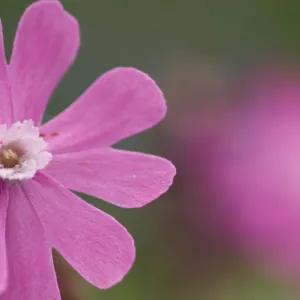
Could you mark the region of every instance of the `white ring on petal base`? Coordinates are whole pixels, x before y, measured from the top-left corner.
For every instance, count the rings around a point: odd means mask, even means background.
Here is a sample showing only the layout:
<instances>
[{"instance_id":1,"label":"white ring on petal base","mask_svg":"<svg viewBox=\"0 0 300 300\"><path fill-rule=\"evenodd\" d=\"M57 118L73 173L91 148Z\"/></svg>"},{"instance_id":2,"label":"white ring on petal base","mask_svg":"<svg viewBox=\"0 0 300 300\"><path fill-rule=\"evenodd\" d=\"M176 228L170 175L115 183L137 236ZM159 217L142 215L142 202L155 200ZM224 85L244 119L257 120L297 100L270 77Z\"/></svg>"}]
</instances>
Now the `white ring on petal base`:
<instances>
[{"instance_id":1,"label":"white ring on petal base","mask_svg":"<svg viewBox=\"0 0 300 300\"><path fill-rule=\"evenodd\" d=\"M33 177L37 171L45 168L52 158L51 153L47 152L47 144L40 135L39 129L34 126L33 120L26 120L22 122L15 122L8 130L7 125L3 124L0 125L0 178L11 181L29 179ZM5 156L7 152L17 156L18 163L13 167L9 167L5 166L5 159L10 159Z\"/></svg>"}]
</instances>

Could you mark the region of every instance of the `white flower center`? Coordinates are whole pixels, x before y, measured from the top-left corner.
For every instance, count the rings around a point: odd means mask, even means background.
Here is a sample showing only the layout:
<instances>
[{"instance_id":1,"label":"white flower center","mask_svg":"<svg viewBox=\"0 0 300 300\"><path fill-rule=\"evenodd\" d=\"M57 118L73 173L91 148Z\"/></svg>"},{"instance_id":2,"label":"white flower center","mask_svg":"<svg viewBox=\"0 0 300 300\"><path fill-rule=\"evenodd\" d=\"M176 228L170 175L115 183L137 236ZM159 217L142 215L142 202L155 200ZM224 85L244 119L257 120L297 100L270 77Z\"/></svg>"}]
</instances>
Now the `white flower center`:
<instances>
[{"instance_id":1,"label":"white flower center","mask_svg":"<svg viewBox=\"0 0 300 300\"><path fill-rule=\"evenodd\" d=\"M45 168L52 158L52 154L46 151L47 144L40 135L39 129L35 127L32 120L27 120L22 122L16 122L8 129L6 124L0 124L0 178L7 180L23 180L32 178L38 170Z\"/></svg>"}]
</instances>

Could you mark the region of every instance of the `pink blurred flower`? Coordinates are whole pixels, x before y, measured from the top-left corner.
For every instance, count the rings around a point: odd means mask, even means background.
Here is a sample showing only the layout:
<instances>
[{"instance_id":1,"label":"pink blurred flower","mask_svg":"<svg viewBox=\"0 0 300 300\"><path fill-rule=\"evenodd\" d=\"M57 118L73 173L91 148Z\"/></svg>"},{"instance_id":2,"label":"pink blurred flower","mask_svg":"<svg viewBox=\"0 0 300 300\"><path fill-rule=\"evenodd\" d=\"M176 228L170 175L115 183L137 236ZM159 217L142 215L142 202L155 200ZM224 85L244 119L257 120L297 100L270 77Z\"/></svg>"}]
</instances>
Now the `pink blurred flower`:
<instances>
[{"instance_id":1,"label":"pink blurred flower","mask_svg":"<svg viewBox=\"0 0 300 300\"><path fill-rule=\"evenodd\" d=\"M0 281L1 299L60 299L50 248L56 248L86 280L100 288L106 289L120 281L131 267L135 254L133 238L115 219L86 203L67 189L71 189L101 198L120 207L139 207L148 203L166 191L171 184L175 171L173 165L165 159L149 155L118 150L111 148L116 142L152 127L166 115L166 105L162 94L153 80L143 73L132 68L118 68L108 72L101 77L70 107L45 125L41 125L41 119L51 93L75 58L79 45L79 29L77 21L63 9L59 1L40 1L30 5L19 23L10 64L6 64L3 44L2 27L0 31L0 119L2 123L0 130L0 181L1 191L0 211L1 215L0 238Z\"/></svg>"},{"instance_id":2,"label":"pink blurred flower","mask_svg":"<svg viewBox=\"0 0 300 300\"><path fill-rule=\"evenodd\" d=\"M198 209L198 220L202 217L213 234L227 243L240 253L277 276L291 279L300 278L300 76L277 71L277 74L259 75L243 95L239 103L203 112L186 123L180 144L184 145L184 157L180 157L185 164L181 169L185 177L189 179L189 191L196 197L204 196L207 202ZM196 215L195 206L192 213Z\"/></svg>"}]
</instances>

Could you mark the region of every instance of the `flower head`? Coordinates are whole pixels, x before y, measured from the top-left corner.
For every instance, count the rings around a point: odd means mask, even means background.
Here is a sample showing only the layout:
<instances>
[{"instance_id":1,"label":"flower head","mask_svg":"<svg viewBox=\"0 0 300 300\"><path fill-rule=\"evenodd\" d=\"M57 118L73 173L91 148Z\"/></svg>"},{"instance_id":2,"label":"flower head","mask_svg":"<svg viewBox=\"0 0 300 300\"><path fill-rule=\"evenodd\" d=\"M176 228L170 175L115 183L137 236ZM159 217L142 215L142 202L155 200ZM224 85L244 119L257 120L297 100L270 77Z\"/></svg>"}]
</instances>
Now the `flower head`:
<instances>
[{"instance_id":1,"label":"flower head","mask_svg":"<svg viewBox=\"0 0 300 300\"><path fill-rule=\"evenodd\" d=\"M243 93L243 100L238 104L231 105L221 109L206 112L206 118L199 117L186 132L193 141L194 147L186 147L186 163L193 179L193 193L197 188L199 200L200 196L199 184L197 180L202 182L201 191L209 201L206 207L204 218L209 222L206 228L210 228L214 234L226 240L234 250L247 257L261 267L263 266L273 275L291 279L300 278L300 187L299 183L300 175L300 77L288 72L279 71L258 76Z\"/></svg>"},{"instance_id":2,"label":"flower head","mask_svg":"<svg viewBox=\"0 0 300 300\"><path fill-rule=\"evenodd\" d=\"M161 120L166 112L165 100L156 83L145 74L133 68L117 68L103 75L66 110L46 124L41 125L44 110L54 89L75 58L79 45L79 30L77 21L65 11L59 1L43 0L29 6L20 20L15 39L12 56L8 65L5 60L2 31L0 26L0 213L0 285L1 299L29 299L60 299L52 258L51 249L55 248L85 279L99 288L106 289L120 281L131 267L135 254L133 239L122 225L113 218L81 200L68 189L88 194L122 207L140 207L150 202L168 189L175 173L174 167L169 161L155 156L113 149L112 145L121 140L151 127Z\"/></svg>"}]
</instances>

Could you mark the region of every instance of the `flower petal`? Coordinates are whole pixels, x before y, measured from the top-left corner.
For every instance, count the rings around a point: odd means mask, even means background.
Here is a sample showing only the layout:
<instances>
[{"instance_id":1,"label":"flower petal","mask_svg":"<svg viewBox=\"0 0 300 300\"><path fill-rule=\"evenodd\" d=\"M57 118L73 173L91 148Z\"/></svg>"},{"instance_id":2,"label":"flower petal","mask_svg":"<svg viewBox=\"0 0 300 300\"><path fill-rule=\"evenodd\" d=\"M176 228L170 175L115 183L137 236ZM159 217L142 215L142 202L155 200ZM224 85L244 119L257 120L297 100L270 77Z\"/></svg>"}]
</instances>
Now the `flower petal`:
<instances>
[{"instance_id":1,"label":"flower petal","mask_svg":"<svg viewBox=\"0 0 300 300\"><path fill-rule=\"evenodd\" d=\"M8 124L9 126L12 122L12 103L10 95L8 78L7 69L7 65L5 55L5 51L3 39L3 35L2 24L0 20L0 123Z\"/></svg>"},{"instance_id":2,"label":"flower petal","mask_svg":"<svg viewBox=\"0 0 300 300\"><path fill-rule=\"evenodd\" d=\"M20 21L14 43L12 56L9 68L11 83L11 92L13 104L14 121L21 121L25 119L32 119L37 126L41 121L43 113L51 94L61 78L74 60L79 46L79 29L77 21L63 9L59 1L41 1L35 3L28 7Z\"/></svg>"},{"instance_id":3,"label":"flower petal","mask_svg":"<svg viewBox=\"0 0 300 300\"><path fill-rule=\"evenodd\" d=\"M8 288L1 297L2 300L33 300L48 299L59 300L60 296L57 284L56 277L54 270L51 249L47 243L45 238L43 229L39 220L33 208L19 184L15 184L10 189L10 201L7 216L7 251L9 267L9 271ZM30 185L30 181L27 181L27 185Z\"/></svg>"},{"instance_id":4,"label":"flower petal","mask_svg":"<svg viewBox=\"0 0 300 300\"><path fill-rule=\"evenodd\" d=\"M176 171L172 163L165 159L155 156L132 152L116 150L107 148L109 149L94 149L82 152L56 155L44 171L52 176L69 188L81 192L97 197L122 207L139 207L145 205L159 196L167 190L171 184Z\"/></svg>"},{"instance_id":5,"label":"flower petal","mask_svg":"<svg viewBox=\"0 0 300 300\"><path fill-rule=\"evenodd\" d=\"M120 281L128 271L132 265L134 258L134 244L133 240L124 227L117 222L114 218L88 204L50 178L40 173L39 172L29 185L24 181L23 185L31 200L47 232L49 241L86 280L98 287L103 289L108 288Z\"/></svg>"},{"instance_id":6,"label":"flower petal","mask_svg":"<svg viewBox=\"0 0 300 300\"><path fill-rule=\"evenodd\" d=\"M0 184L0 267L1 265L0 272L0 293L1 293L6 289L7 285L7 258L6 243L5 239L6 225L6 220L8 205L8 198L9 200L7 185L2 181Z\"/></svg>"},{"instance_id":7,"label":"flower petal","mask_svg":"<svg viewBox=\"0 0 300 300\"><path fill-rule=\"evenodd\" d=\"M166 105L161 91L154 81L147 75L133 68L117 68L108 72L98 79L73 105L43 126L41 131L49 142L49 148L52 152L74 152L91 147L95 148L104 145L111 145L121 140L151 127L158 122L165 116L166 110Z\"/></svg>"}]
</instances>

